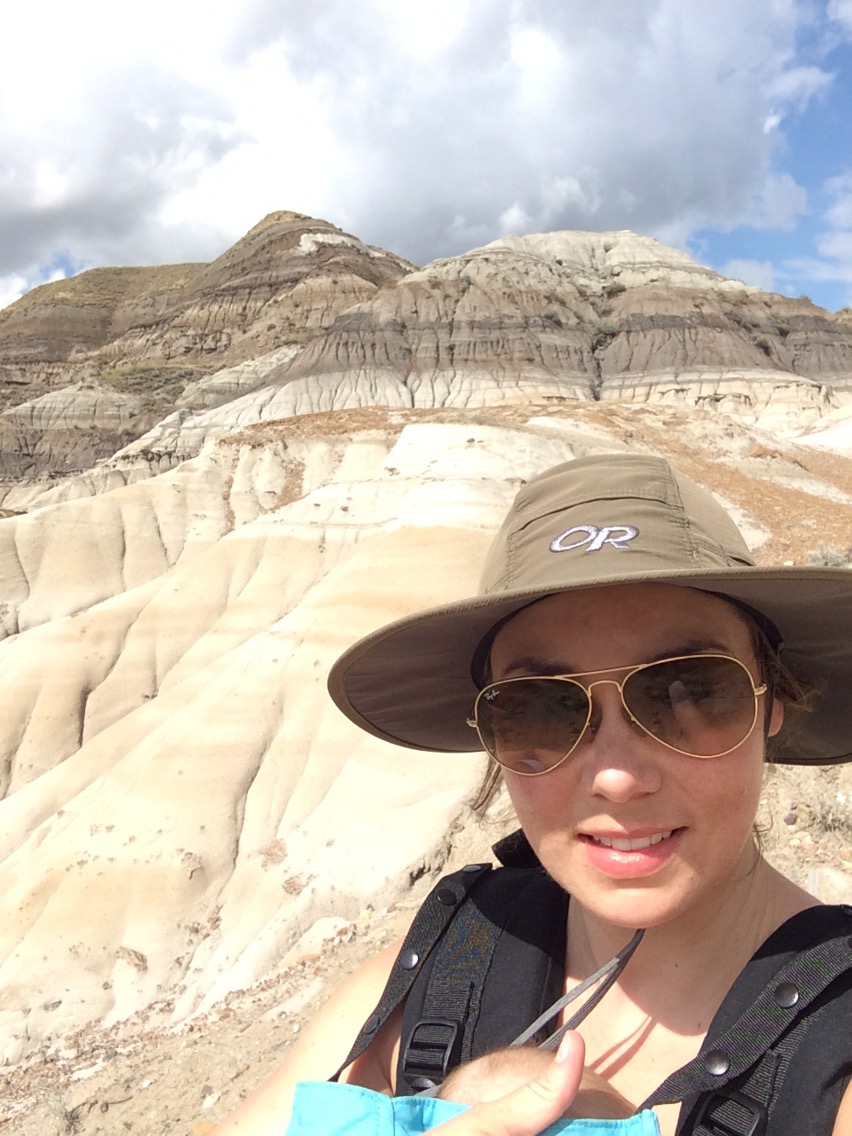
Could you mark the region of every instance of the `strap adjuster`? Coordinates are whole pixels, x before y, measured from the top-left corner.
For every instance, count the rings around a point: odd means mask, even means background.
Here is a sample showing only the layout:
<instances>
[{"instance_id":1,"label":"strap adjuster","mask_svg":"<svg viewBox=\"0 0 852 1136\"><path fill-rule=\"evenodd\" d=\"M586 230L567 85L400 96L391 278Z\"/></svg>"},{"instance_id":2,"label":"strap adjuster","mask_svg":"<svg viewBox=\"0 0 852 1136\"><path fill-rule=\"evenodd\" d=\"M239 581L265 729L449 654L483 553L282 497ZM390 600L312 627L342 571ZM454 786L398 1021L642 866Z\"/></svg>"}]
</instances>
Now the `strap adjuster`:
<instances>
[{"instance_id":1,"label":"strap adjuster","mask_svg":"<svg viewBox=\"0 0 852 1136\"><path fill-rule=\"evenodd\" d=\"M765 1106L745 1094L732 1089L716 1091L707 1096L696 1119L695 1132L705 1133L709 1136L764 1136L766 1130L767 1112Z\"/></svg>"},{"instance_id":2,"label":"strap adjuster","mask_svg":"<svg viewBox=\"0 0 852 1136\"><path fill-rule=\"evenodd\" d=\"M427 1018L419 1021L411 1033L403 1055L402 1073L412 1086L419 1089L431 1088L441 1083L450 1069L459 1063L462 1036L459 1023L447 1019Z\"/></svg>"}]
</instances>

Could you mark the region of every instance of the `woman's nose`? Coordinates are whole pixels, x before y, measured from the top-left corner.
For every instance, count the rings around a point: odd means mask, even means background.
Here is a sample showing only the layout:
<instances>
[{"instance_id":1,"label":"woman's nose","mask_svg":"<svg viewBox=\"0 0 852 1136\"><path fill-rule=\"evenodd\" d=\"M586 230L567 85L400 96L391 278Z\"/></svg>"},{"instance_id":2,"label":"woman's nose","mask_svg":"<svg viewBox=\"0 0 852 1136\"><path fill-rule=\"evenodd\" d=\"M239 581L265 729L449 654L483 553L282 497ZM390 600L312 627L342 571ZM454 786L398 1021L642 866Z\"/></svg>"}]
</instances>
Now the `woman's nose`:
<instances>
[{"instance_id":1,"label":"woman's nose","mask_svg":"<svg viewBox=\"0 0 852 1136\"><path fill-rule=\"evenodd\" d=\"M578 748L584 764L584 777L590 792L616 802L622 802L657 791L661 784L660 764L653 751L655 743L630 717L621 699L616 683L603 681L594 684L594 690L590 692L592 700L592 713L587 731Z\"/></svg>"}]
</instances>

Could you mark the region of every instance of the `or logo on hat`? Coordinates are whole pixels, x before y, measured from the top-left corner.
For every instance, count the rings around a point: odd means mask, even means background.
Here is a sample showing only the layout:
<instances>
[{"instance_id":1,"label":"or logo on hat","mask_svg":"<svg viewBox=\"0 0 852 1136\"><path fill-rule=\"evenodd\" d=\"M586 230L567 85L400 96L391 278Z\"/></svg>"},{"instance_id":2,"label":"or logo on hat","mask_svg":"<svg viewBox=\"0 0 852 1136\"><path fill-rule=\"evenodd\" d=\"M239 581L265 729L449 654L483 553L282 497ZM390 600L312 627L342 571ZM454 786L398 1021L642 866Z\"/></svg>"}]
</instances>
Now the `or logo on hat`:
<instances>
[{"instance_id":1,"label":"or logo on hat","mask_svg":"<svg viewBox=\"0 0 852 1136\"><path fill-rule=\"evenodd\" d=\"M577 525L554 538L549 545L552 552L562 552L580 548L588 552L598 551L607 544L619 551L627 550L630 542L639 534L639 529L632 525L605 526L601 527L594 525Z\"/></svg>"}]
</instances>

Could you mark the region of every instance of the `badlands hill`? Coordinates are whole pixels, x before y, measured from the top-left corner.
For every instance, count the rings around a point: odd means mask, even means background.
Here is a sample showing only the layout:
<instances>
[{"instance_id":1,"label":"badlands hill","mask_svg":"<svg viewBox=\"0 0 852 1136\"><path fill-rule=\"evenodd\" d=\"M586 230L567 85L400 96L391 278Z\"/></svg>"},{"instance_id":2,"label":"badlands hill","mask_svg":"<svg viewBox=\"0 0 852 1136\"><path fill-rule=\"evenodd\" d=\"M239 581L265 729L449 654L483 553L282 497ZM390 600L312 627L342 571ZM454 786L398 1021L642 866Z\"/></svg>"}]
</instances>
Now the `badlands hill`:
<instances>
[{"instance_id":1,"label":"badlands hill","mask_svg":"<svg viewBox=\"0 0 852 1136\"><path fill-rule=\"evenodd\" d=\"M0 655L4 673L0 743L0 1054L9 1068L0 1132L189 1132L193 1121L223 1113L277 1055L333 976L400 927L412 898L444 864L484 856L504 822L497 816L480 832L466 803L481 771L476 756L412 754L363 736L330 706L324 679L331 662L353 639L397 615L474 591L484 549L521 481L570 456L628 450L666 454L734 511L761 562L846 563L852 558L852 330L848 318L725 280L675 251L629 233L561 233L507 239L419 270L320 221L274 213L211 266L96 271L36 291L0 314L0 366L8 405L0 416L6 517L0 523ZM852 774L843 768L769 770L764 811L767 849L781 868L827 899L852 896Z\"/></svg>"},{"instance_id":2,"label":"badlands hill","mask_svg":"<svg viewBox=\"0 0 852 1136\"><path fill-rule=\"evenodd\" d=\"M292 213L274 213L263 220L213 263L144 268L94 269L75 278L43 285L0 313L0 410L0 475L16 480L87 467L145 431L194 388L193 383L234 364L238 370L217 382L228 396L276 364L289 358L344 311L413 268L399 257L367 246L329 224ZM202 391L193 401L202 405L212 396Z\"/></svg>"},{"instance_id":3,"label":"badlands hill","mask_svg":"<svg viewBox=\"0 0 852 1136\"><path fill-rule=\"evenodd\" d=\"M160 471L198 453L205 439L242 425L308 413L367 406L473 408L520 400L658 402L720 410L789 436L847 403L852 389L852 326L844 314L828 314L805 299L790 299L725 279L680 253L628 232L548 234L509 238L420 270L325 223L292 213L273 213L212 264L142 269L98 269L39 288L0 313L0 492L8 509L33 498L21 495L21 482L38 486L101 462L114 474L133 479L141 467Z\"/></svg>"}]
</instances>

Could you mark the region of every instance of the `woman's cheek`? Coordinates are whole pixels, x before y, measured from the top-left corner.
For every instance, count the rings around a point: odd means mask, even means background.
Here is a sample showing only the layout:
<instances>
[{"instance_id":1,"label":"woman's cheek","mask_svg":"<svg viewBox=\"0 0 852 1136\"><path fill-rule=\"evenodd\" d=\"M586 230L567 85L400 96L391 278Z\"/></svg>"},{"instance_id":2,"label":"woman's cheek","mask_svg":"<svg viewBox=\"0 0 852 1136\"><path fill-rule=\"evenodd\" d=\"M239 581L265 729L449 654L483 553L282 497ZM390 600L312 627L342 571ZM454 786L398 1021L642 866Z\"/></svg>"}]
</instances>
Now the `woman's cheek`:
<instances>
[{"instance_id":1,"label":"woman's cheek","mask_svg":"<svg viewBox=\"0 0 852 1136\"><path fill-rule=\"evenodd\" d=\"M573 808L577 800L576 788L572 790L565 775L560 768L540 777L535 778L521 777L509 773L505 774L506 786L518 820L530 844L537 852L544 846L562 852L570 841L582 818L574 814Z\"/></svg>"}]
</instances>

